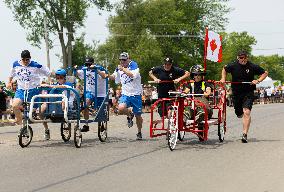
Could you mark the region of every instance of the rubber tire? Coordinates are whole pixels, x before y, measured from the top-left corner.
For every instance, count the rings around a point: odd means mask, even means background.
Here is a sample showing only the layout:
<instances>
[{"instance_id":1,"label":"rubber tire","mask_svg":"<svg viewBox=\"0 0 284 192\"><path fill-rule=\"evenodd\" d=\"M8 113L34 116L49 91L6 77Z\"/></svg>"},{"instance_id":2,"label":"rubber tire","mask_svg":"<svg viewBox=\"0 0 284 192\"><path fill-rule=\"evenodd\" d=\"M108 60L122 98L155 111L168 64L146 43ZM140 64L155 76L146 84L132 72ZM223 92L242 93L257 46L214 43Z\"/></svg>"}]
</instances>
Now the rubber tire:
<instances>
[{"instance_id":1,"label":"rubber tire","mask_svg":"<svg viewBox=\"0 0 284 192\"><path fill-rule=\"evenodd\" d=\"M33 135L33 131L31 127L30 126L26 127L28 128L24 127L20 129L19 138L19 145L23 148L27 147L31 142L32 140ZM28 132L30 132L30 136L29 140L25 145L23 142L23 134L24 134L26 130L24 129L28 129Z\"/></svg>"},{"instance_id":2,"label":"rubber tire","mask_svg":"<svg viewBox=\"0 0 284 192\"><path fill-rule=\"evenodd\" d=\"M71 123L67 123L63 122L65 123L61 123L61 136L64 142L68 142L70 140L71 136ZM63 133L65 132L63 131L68 131L68 134L67 135ZM64 127L64 125L67 125L67 127Z\"/></svg>"}]
</instances>

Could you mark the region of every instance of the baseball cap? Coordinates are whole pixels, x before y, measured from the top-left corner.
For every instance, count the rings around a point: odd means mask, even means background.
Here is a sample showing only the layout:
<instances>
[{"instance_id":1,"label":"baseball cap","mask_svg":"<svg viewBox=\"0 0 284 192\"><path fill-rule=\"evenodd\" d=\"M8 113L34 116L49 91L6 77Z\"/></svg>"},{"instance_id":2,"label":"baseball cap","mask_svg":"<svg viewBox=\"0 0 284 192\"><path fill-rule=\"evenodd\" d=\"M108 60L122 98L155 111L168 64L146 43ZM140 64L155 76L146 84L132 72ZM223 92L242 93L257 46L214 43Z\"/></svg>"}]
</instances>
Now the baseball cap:
<instances>
[{"instance_id":1,"label":"baseball cap","mask_svg":"<svg viewBox=\"0 0 284 192\"><path fill-rule=\"evenodd\" d=\"M238 56L248 56L248 55L247 51L243 50L242 50L238 52Z\"/></svg>"},{"instance_id":2,"label":"baseball cap","mask_svg":"<svg viewBox=\"0 0 284 192\"><path fill-rule=\"evenodd\" d=\"M23 50L21 53L21 58L31 58L30 52L27 50Z\"/></svg>"},{"instance_id":3,"label":"baseball cap","mask_svg":"<svg viewBox=\"0 0 284 192\"><path fill-rule=\"evenodd\" d=\"M126 52L122 52L119 57L119 60L127 60L129 58L129 54Z\"/></svg>"},{"instance_id":4,"label":"baseball cap","mask_svg":"<svg viewBox=\"0 0 284 192\"><path fill-rule=\"evenodd\" d=\"M173 61L170 57L166 57L164 60L165 63L169 63L172 64L173 62Z\"/></svg>"},{"instance_id":5,"label":"baseball cap","mask_svg":"<svg viewBox=\"0 0 284 192\"><path fill-rule=\"evenodd\" d=\"M86 57L85 60L86 65L87 64L91 64L94 63L94 58L90 57Z\"/></svg>"}]
</instances>

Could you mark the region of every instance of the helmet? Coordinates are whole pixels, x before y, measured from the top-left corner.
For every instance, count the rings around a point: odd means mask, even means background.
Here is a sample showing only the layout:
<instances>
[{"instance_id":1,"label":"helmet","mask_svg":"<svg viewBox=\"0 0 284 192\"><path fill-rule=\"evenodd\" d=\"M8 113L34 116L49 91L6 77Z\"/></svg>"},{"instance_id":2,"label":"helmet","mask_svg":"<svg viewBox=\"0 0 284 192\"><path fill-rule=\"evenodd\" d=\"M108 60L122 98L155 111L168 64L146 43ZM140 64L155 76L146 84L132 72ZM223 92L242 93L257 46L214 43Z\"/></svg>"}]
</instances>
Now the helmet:
<instances>
[{"instance_id":1,"label":"helmet","mask_svg":"<svg viewBox=\"0 0 284 192\"><path fill-rule=\"evenodd\" d=\"M92 57L86 57L85 60L85 64L93 64L94 62L94 58Z\"/></svg>"},{"instance_id":2,"label":"helmet","mask_svg":"<svg viewBox=\"0 0 284 192\"><path fill-rule=\"evenodd\" d=\"M206 75L205 69L200 65L195 65L191 67L190 70L191 77L193 78L194 74Z\"/></svg>"},{"instance_id":3,"label":"helmet","mask_svg":"<svg viewBox=\"0 0 284 192\"><path fill-rule=\"evenodd\" d=\"M66 76L67 74L66 70L64 69L59 69L54 73L57 75Z\"/></svg>"}]
</instances>

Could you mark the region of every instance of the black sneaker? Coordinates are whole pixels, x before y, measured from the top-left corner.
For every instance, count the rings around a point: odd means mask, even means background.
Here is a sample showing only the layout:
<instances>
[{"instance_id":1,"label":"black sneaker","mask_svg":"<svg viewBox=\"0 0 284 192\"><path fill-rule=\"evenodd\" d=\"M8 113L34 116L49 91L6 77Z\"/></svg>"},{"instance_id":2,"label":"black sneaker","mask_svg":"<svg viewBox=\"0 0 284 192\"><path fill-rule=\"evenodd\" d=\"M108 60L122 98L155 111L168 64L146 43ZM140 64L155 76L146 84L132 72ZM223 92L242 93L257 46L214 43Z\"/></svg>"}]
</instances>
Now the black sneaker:
<instances>
[{"instance_id":1,"label":"black sneaker","mask_svg":"<svg viewBox=\"0 0 284 192\"><path fill-rule=\"evenodd\" d=\"M88 125L84 125L82 129L81 128L81 132L88 132L89 130L89 126Z\"/></svg>"},{"instance_id":2,"label":"black sneaker","mask_svg":"<svg viewBox=\"0 0 284 192\"><path fill-rule=\"evenodd\" d=\"M242 136L242 140L241 138L242 143L248 143L247 136L247 134L243 134Z\"/></svg>"},{"instance_id":3,"label":"black sneaker","mask_svg":"<svg viewBox=\"0 0 284 192\"><path fill-rule=\"evenodd\" d=\"M137 136L136 140L142 140L142 134L143 133L139 132L135 135Z\"/></svg>"},{"instance_id":4,"label":"black sneaker","mask_svg":"<svg viewBox=\"0 0 284 192\"><path fill-rule=\"evenodd\" d=\"M127 117L127 124L129 128L133 126L133 121L134 115L131 111L130 116Z\"/></svg>"}]
</instances>

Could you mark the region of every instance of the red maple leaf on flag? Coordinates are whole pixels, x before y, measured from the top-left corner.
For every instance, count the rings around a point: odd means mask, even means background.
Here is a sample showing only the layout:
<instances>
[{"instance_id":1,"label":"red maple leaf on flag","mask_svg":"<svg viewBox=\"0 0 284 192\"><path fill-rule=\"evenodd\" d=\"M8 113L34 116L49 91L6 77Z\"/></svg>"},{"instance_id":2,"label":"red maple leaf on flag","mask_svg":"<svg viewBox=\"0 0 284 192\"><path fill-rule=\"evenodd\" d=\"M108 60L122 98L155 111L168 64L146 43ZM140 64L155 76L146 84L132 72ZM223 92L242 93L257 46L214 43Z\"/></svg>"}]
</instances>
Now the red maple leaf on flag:
<instances>
[{"instance_id":1,"label":"red maple leaf on flag","mask_svg":"<svg viewBox=\"0 0 284 192\"><path fill-rule=\"evenodd\" d=\"M210 47L212 51L212 56L217 47L216 40L214 39L212 39L210 43Z\"/></svg>"}]
</instances>

